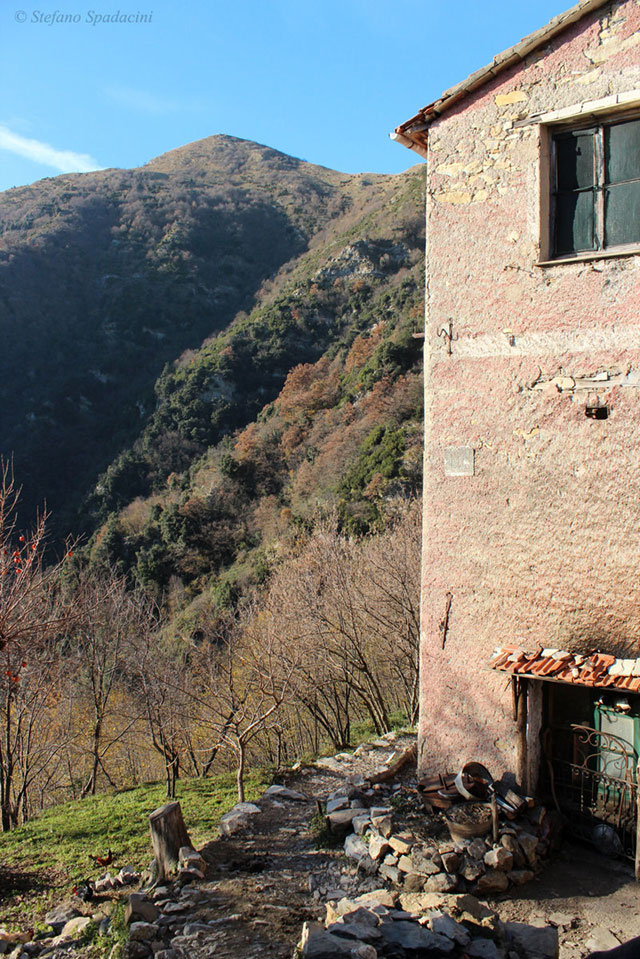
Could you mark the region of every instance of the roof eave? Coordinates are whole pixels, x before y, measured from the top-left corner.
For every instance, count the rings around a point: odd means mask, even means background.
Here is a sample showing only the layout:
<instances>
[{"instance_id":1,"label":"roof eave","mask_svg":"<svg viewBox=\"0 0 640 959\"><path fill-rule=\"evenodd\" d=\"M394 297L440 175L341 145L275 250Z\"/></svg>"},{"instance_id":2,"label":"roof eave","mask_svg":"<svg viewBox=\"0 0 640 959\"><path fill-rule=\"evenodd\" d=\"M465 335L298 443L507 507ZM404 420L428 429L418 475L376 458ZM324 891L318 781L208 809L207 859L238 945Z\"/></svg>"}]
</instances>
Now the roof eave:
<instances>
[{"instance_id":1,"label":"roof eave","mask_svg":"<svg viewBox=\"0 0 640 959\"><path fill-rule=\"evenodd\" d=\"M568 10L554 17L544 26L535 31L511 47L496 56L490 64L477 70L462 81L444 92L439 99L421 109L416 115L395 128L391 138L414 150L424 156L426 152L427 136L428 127L443 113L455 106L460 100L481 87L526 57L585 16L605 5L610 0L579 0L579 2Z\"/></svg>"}]
</instances>

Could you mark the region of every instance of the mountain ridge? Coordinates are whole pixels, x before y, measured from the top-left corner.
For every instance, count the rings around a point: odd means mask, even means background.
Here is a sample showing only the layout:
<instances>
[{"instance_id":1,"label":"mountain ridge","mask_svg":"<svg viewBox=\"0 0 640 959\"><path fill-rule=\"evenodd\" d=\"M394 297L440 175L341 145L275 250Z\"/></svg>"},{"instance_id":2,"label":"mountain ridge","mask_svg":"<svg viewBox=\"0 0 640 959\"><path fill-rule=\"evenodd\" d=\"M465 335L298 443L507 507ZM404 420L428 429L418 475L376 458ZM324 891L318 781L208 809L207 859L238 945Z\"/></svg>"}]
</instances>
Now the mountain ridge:
<instances>
[{"instance_id":1,"label":"mountain ridge","mask_svg":"<svg viewBox=\"0 0 640 959\"><path fill-rule=\"evenodd\" d=\"M414 301L419 299L423 228L422 207L423 176L419 167L397 175L339 173L238 138L218 135L173 150L136 169L64 175L0 194L0 349L2 455L13 456L16 474L24 486L23 516L30 516L45 497L54 515L53 531L90 533L138 496L158 495L171 473L182 473L225 438L247 428L264 406L275 401L294 366L319 363L327 352L343 362L356 338L382 319L390 337L400 320L389 304L409 301L397 291L408 282ZM370 306L388 297L381 314Z\"/></svg>"}]
</instances>

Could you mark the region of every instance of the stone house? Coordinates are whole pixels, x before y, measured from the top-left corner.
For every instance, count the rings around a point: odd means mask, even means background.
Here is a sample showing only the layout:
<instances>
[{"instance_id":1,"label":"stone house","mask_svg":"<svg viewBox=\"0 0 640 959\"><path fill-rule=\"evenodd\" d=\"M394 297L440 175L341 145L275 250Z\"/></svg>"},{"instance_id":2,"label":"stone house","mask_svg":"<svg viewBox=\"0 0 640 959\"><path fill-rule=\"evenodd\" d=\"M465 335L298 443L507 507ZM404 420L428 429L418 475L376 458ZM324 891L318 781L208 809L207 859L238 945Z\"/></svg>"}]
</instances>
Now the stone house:
<instances>
[{"instance_id":1,"label":"stone house","mask_svg":"<svg viewBox=\"0 0 640 959\"><path fill-rule=\"evenodd\" d=\"M424 772L456 771L464 760L479 759L497 775L511 770L525 789L554 795L567 812L583 809L587 833L613 817L625 848L634 844L635 771L640 742L640 1L582 0L402 123L391 136L427 160L425 352L425 423L421 673L420 767Z\"/></svg>"}]
</instances>

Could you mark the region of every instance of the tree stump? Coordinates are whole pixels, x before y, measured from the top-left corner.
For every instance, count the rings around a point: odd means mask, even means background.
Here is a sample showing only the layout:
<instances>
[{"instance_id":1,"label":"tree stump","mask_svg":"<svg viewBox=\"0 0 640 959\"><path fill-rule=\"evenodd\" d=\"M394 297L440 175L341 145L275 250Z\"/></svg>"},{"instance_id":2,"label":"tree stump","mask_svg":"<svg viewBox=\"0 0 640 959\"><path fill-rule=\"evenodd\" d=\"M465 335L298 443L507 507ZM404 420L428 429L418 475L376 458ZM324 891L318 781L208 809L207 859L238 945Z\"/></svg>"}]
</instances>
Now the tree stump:
<instances>
[{"instance_id":1,"label":"tree stump","mask_svg":"<svg viewBox=\"0 0 640 959\"><path fill-rule=\"evenodd\" d=\"M161 880L167 877L177 869L179 861L179 851L182 846L192 846L183 818L180 802L171 802L155 810L149 817L151 836L155 860L158 871L157 879Z\"/></svg>"}]
</instances>

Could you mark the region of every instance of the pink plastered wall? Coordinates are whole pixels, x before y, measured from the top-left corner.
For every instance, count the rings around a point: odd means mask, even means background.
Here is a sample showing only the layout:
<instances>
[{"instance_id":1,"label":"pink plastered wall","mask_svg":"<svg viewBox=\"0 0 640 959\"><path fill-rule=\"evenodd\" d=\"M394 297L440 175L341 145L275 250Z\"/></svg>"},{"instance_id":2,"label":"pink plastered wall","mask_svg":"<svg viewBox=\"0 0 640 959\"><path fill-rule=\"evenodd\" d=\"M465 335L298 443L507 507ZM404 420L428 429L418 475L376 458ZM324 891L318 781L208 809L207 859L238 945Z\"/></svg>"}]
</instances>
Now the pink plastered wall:
<instances>
[{"instance_id":1,"label":"pink plastered wall","mask_svg":"<svg viewBox=\"0 0 640 959\"><path fill-rule=\"evenodd\" d=\"M497 774L514 767L514 727L507 676L488 670L489 655L497 645L513 642L533 651L538 645L640 656L640 254L541 266L541 190L545 190L540 124L533 117L640 88L640 4L632 1L605 5L441 116L429 130L427 225L427 315L425 345L425 492L422 613L420 760L423 771L453 769L472 757L486 763ZM473 453L474 475L446 475L446 449ZM588 419L585 408L596 403L609 407L607 420ZM439 330L452 322L451 356ZM442 628L448 594L452 596L444 650Z\"/></svg>"}]
</instances>

